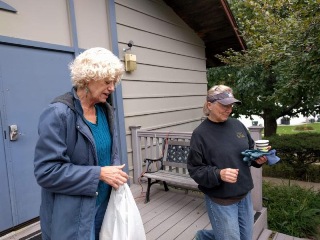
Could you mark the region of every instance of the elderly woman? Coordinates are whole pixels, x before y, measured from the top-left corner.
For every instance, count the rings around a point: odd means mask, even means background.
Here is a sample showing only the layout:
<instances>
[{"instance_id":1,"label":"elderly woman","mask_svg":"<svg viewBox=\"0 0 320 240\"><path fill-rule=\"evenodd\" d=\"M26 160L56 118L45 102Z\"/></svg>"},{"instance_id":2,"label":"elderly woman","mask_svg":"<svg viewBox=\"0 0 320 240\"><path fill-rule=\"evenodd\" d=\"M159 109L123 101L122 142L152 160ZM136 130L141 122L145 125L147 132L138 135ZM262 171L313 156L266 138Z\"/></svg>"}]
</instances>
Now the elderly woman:
<instances>
[{"instance_id":1,"label":"elderly woman","mask_svg":"<svg viewBox=\"0 0 320 240\"><path fill-rule=\"evenodd\" d=\"M229 117L232 111L233 105L241 102L233 97L232 88L222 85L212 87L208 92L204 107L204 114L208 117L194 131L191 138L190 149L190 153L188 157L188 169L191 177L199 184L199 188L205 195L207 210L213 230L199 230L195 239L236 240L252 240L253 225L254 221L253 212L253 206L250 192L253 187L253 182L249 167L243 160L242 151L254 148L254 142L245 126L240 121ZM267 161L266 157L261 157L251 164L255 167L260 167Z\"/></svg>"},{"instance_id":2,"label":"elderly woman","mask_svg":"<svg viewBox=\"0 0 320 240\"><path fill-rule=\"evenodd\" d=\"M108 50L103 48L91 48L78 56L70 65L71 75L73 87L72 91L56 98L44 111L40 117L38 129L39 137L35 150L34 165L34 171L37 182L42 188L42 201L40 209L40 221L43 240L51 239L63 240L76 239L87 240L99 239L99 233L104 215L107 207L112 186L115 190L121 185L127 182L128 176L123 170L124 165L120 165L114 119L113 108L108 104L107 100L119 82L124 72L123 67L119 59Z\"/></svg>"}]
</instances>

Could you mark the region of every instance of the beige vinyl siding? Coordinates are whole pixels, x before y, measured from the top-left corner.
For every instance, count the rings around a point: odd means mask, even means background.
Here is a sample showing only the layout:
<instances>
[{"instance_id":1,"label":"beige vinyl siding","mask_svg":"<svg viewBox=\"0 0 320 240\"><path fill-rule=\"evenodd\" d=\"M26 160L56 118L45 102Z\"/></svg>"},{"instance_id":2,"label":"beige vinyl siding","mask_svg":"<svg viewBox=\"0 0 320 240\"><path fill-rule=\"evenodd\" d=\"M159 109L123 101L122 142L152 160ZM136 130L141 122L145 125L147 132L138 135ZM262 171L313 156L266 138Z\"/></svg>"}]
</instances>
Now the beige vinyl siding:
<instances>
[{"instance_id":1,"label":"beige vinyl siding","mask_svg":"<svg viewBox=\"0 0 320 240\"><path fill-rule=\"evenodd\" d=\"M126 44L128 39L132 38L133 39L138 39L135 45L150 49L158 50L158 51L174 53L181 55L194 57L203 58L204 53L204 49L202 45L188 43L183 40L176 40L171 38L166 35L162 36L152 32L137 31L136 29L123 25L118 25L118 34L119 42Z\"/></svg>"},{"instance_id":2,"label":"beige vinyl siding","mask_svg":"<svg viewBox=\"0 0 320 240\"><path fill-rule=\"evenodd\" d=\"M1 35L11 37L40 42L60 45L65 46L72 46L72 36L68 1L64 0L30 0L26 1L16 0L7 0L6 2L17 10L17 13L1 11L0 17ZM84 49L99 46L111 49L110 36L110 31L108 19L108 7L105 0L95 0L94 2L86 0L78 0L74 2L78 42L79 47Z\"/></svg>"},{"instance_id":3,"label":"beige vinyl siding","mask_svg":"<svg viewBox=\"0 0 320 240\"><path fill-rule=\"evenodd\" d=\"M116 0L116 13L117 23L131 28L134 28L139 31L143 31L153 33L157 35L164 36L174 39L193 44L196 44L200 46L203 45L202 40L184 23L181 20L178 16L176 16L172 9L165 4L158 3L148 0L137 0L133 1L127 0Z\"/></svg>"},{"instance_id":4,"label":"beige vinyl siding","mask_svg":"<svg viewBox=\"0 0 320 240\"><path fill-rule=\"evenodd\" d=\"M151 81L172 82L191 83L202 84L206 84L206 72L202 71L194 71L186 69L181 69L171 68L159 66L155 66L140 64L138 60L138 68L135 72L127 73L124 77L124 82L130 80L135 81L133 80L144 81ZM139 58L139 56L136 57Z\"/></svg>"},{"instance_id":5,"label":"beige vinyl siding","mask_svg":"<svg viewBox=\"0 0 320 240\"><path fill-rule=\"evenodd\" d=\"M135 97L136 98L148 98L160 97L167 98L174 97L187 96L191 97L195 95L195 96L203 94L203 90L201 84L169 82L163 82L141 81L133 81L129 81L123 82L123 93L126 97L131 98ZM158 106L152 106L156 108ZM188 99L186 97L186 102ZM185 106L189 106L189 104Z\"/></svg>"},{"instance_id":6,"label":"beige vinyl siding","mask_svg":"<svg viewBox=\"0 0 320 240\"><path fill-rule=\"evenodd\" d=\"M207 89L206 70L205 47L202 41L191 28L186 25L163 1L142 0L116 0L116 16L120 58L124 59L124 50L131 39L135 44L127 53L137 55L137 70L125 74L122 80L122 89L124 104L124 109L129 169L132 169L132 151L130 126L140 126L144 129L176 131L192 131L200 122L202 115L202 109Z\"/></svg>"},{"instance_id":7,"label":"beige vinyl siding","mask_svg":"<svg viewBox=\"0 0 320 240\"><path fill-rule=\"evenodd\" d=\"M23 39L67 46L71 46L71 35L69 29L69 25L68 6L66 0L54 0L56 1L48 0L30 0L26 1L16 0L8 0L3 2L5 2L16 9L18 13L14 13L5 11L1 11L0 17L1 35L11 37Z\"/></svg>"},{"instance_id":8,"label":"beige vinyl siding","mask_svg":"<svg viewBox=\"0 0 320 240\"><path fill-rule=\"evenodd\" d=\"M145 98L133 98L128 101L125 107L125 116L126 118L145 115L152 114L159 114L163 112L181 111L187 109L195 108L199 108L199 104L192 104L186 105L186 102L188 102L191 96L195 102L203 102L203 96L197 96L190 94L190 95L171 97L160 97L148 98L148 104L144 104ZM150 111L150 107L147 105L160 106L155 110Z\"/></svg>"},{"instance_id":9,"label":"beige vinyl siding","mask_svg":"<svg viewBox=\"0 0 320 240\"><path fill-rule=\"evenodd\" d=\"M109 49L111 48L110 35L110 31L108 19L108 7L105 0L96 0L92 1L84 0L75 0L74 3L76 20L77 30L78 44L80 48L87 49L93 47L104 47Z\"/></svg>"}]
</instances>

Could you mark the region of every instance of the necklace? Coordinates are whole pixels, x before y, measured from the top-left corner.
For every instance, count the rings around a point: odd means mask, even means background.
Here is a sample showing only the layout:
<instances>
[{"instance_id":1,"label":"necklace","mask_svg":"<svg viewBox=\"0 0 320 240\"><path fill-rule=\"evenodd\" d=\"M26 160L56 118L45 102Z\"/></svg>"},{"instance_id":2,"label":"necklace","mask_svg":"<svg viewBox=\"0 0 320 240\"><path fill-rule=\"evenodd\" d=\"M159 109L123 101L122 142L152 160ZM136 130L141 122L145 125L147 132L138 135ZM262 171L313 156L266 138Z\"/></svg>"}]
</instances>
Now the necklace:
<instances>
[{"instance_id":1,"label":"necklace","mask_svg":"<svg viewBox=\"0 0 320 240\"><path fill-rule=\"evenodd\" d=\"M97 109L95 104L94 108L91 108L83 107L83 115L85 119L91 123L96 124L97 124L98 118Z\"/></svg>"}]
</instances>

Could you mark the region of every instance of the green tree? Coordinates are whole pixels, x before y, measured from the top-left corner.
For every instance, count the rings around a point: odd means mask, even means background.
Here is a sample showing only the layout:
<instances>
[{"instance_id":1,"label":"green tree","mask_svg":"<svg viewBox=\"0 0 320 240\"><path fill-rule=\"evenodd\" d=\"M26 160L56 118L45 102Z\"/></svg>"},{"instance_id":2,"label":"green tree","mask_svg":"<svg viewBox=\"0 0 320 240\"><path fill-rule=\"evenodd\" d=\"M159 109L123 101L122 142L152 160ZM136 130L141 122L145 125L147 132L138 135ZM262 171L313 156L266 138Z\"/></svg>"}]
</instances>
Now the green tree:
<instances>
[{"instance_id":1,"label":"green tree","mask_svg":"<svg viewBox=\"0 0 320 240\"><path fill-rule=\"evenodd\" d=\"M208 70L208 79L209 87L216 84L225 84L231 86L234 90L236 95L241 99L243 104L234 111L236 116L243 115L247 116L258 115L264 119L265 137L276 133L277 125L276 121L279 117L286 116L292 117L301 114L306 115L320 112L320 10L320 6L317 0L236 0L230 1L230 6L238 23L239 29L248 46L247 50L240 52L236 52L231 49L222 54L216 56L227 66Z\"/></svg>"}]
</instances>

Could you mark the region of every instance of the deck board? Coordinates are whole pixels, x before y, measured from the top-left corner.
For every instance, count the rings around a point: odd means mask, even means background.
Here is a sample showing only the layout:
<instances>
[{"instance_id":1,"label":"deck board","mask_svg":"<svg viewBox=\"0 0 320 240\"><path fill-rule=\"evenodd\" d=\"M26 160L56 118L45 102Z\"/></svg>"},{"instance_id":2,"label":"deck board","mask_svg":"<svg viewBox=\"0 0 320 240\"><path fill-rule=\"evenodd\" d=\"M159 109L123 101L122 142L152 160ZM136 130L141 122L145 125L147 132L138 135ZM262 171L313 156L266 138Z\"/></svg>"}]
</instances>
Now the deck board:
<instances>
[{"instance_id":1,"label":"deck board","mask_svg":"<svg viewBox=\"0 0 320 240\"><path fill-rule=\"evenodd\" d=\"M276 240L309 240L305 238L300 238L291 236L281 233L279 233L277 232L274 237L273 239Z\"/></svg>"},{"instance_id":2,"label":"deck board","mask_svg":"<svg viewBox=\"0 0 320 240\"><path fill-rule=\"evenodd\" d=\"M202 229L206 228L206 227L209 223L210 225L208 216L206 213L202 215L201 214L200 218L199 218L194 221L192 225L191 225L183 232L175 239L177 240L182 240L193 239L194 236L197 231Z\"/></svg>"},{"instance_id":3,"label":"deck board","mask_svg":"<svg viewBox=\"0 0 320 240\"><path fill-rule=\"evenodd\" d=\"M143 215L143 221L145 225L146 230L147 232L148 227L152 228L153 227L149 225L154 225L164 220L173 214L174 214L182 207L187 203L187 199L180 195L174 196L170 194L170 199L168 193L168 199L164 198L161 198L165 200L165 201L160 203L160 204L153 209L147 213Z\"/></svg>"},{"instance_id":4,"label":"deck board","mask_svg":"<svg viewBox=\"0 0 320 240\"><path fill-rule=\"evenodd\" d=\"M165 232L172 228L174 228L178 223L180 226L180 221L190 213L190 209L194 209L195 205L199 205L201 200L199 198L196 203L194 202L196 201L185 198L183 198L182 203L182 204L186 204L185 205L175 212L171 212L170 213L171 209L168 209L168 213L164 212L161 214L163 218L157 223L154 221L151 222L156 225L155 226L152 230L148 232L147 236L152 236L152 238L157 239Z\"/></svg>"},{"instance_id":5,"label":"deck board","mask_svg":"<svg viewBox=\"0 0 320 240\"><path fill-rule=\"evenodd\" d=\"M152 240L159 239L166 240L175 239L192 240L197 230L211 226L206 212L203 195L199 193L189 191L187 195L184 190L175 189L169 186L169 191L165 192L163 186L158 184L152 185L150 195L150 202L144 203L145 199L146 183L142 181L142 189L140 185L131 184L130 188L131 188L142 218L147 238L147 240Z\"/></svg>"},{"instance_id":6,"label":"deck board","mask_svg":"<svg viewBox=\"0 0 320 240\"><path fill-rule=\"evenodd\" d=\"M275 237L276 240L293 240L293 237L291 236L286 235L281 233L277 233Z\"/></svg>"},{"instance_id":7,"label":"deck board","mask_svg":"<svg viewBox=\"0 0 320 240\"><path fill-rule=\"evenodd\" d=\"M161 240L174 239L180 235L184 232L190 227L194 224L195 221L203 215L206 215L206 212L204 203L200 200L201 201L196 201L192 204L199 204L195 209L190 212L189 212L181 219L164 232L158 239Z\"/></svg>"}]
</instances>

